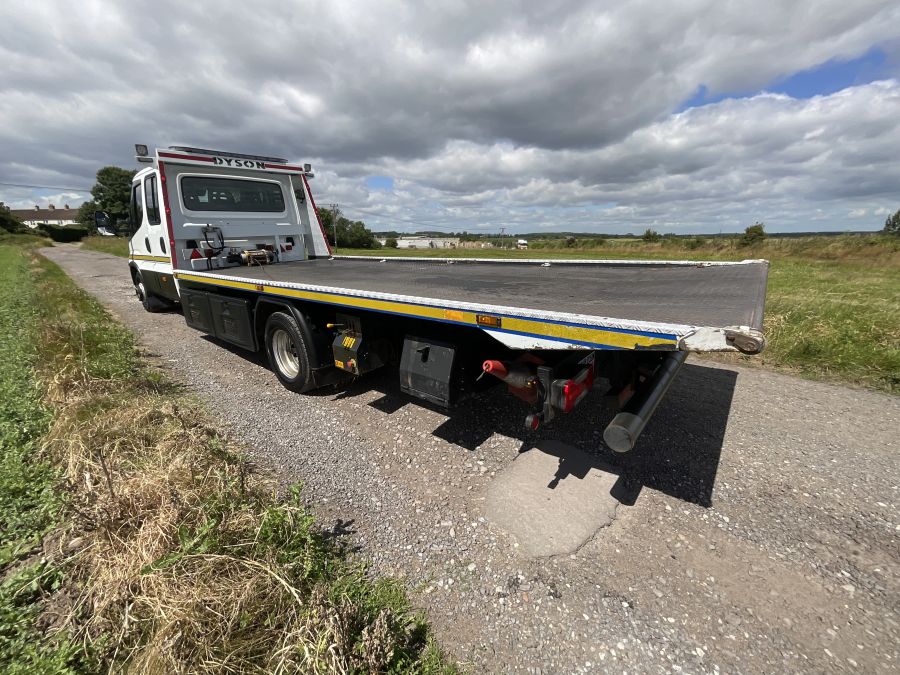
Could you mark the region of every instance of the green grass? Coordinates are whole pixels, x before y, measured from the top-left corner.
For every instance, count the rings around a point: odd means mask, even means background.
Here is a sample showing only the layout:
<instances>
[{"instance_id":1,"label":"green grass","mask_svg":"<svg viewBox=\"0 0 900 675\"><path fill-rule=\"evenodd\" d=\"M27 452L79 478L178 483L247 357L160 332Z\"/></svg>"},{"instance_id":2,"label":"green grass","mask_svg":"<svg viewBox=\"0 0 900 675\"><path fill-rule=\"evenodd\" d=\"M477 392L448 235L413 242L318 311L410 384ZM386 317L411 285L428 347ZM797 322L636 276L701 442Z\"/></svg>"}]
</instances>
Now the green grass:
<instances>
[{"instance_id":1,"label":"green grass","mask_svg":"<svg viewBox=\"0 0 900 675\"><path fill-rule=\"evenodd\" d=\"M768 288L765 324L768 346L761 358L762 363L797 372L804 376L865 386L896 394L900 391L900 267L856 262L838 262L791 260L775 260L772 265Z\"/></svg>"},{"instance_id":2,"label":"green grass","mask_svg":"<svg viewBox=\"0 0 900 675\"><path fill-rule=\"evenodd\" d=\"M528 250L501 248L411 249L338 249L339 255L400 256L447 258L469 257L518 259L537 258L563 259L606 258L613 259L740 260L749 258L846 261L877 262L896 266L900 264L900 238L880 235L843 235L839 236L811 236L791 238L771 238L752 246L742 246L737 238L666 238L653 244L639 239L616 239L604 240L599 245L587 238L577 241L573 247L566 247L564 240L535 240Z\"/></svg>"},{"instance_id":3,"label":"green grass","mask_svg":"<svg viewBox=\"0 0 900 675\"><path fill-rule=\"evenodd\" d=\"M79 661L76 647L62 634L48 641L36 625L41 597L59 587L61 569L39 556L41 539L57 524L63 500L55 489L62 473L39 454L40 439L48 430L51 414L41 403L41 394L34 376L34 365L37 358L37 289L32 276L30 260L21 244L34 245L35 241L6 237L0 244L0 410L0 662L8 673L70 673Z\"/></svg>"},{"instance_id":4,"label":"green grass","mask_svg":"<svg viewBox=\"0 0 900 675\"><path fill-rule=\"evenodd\" d=\"M277 669L305 672L457 672L436 646L426 621L413 610L400 583L372 578L363 560L323 532L302 504L298 487L285 498L275 498L275 484L249 470L239 450L216 430L199 405L142 363L132 335L52 264L32 252L38 242L15 237L0 242L0 444L0 551L0 671L15 673L74 673L129 669L163 672L267 672ZM46 631L43 612L49 606L64 617L69 633ZM45 556L41 542L52 542Z\"/></svg>"},{"instance_id":5,"label":"green grass","mask_svg":"<svg viewBox=\"0 0 900 675\"><path fill-rule=\"evenodd\" d=\"M81 242L81 246L84 248L127 258L129 254L128 237L123 237L90 236L85 238Z\"/></svg>"}]
</instances>

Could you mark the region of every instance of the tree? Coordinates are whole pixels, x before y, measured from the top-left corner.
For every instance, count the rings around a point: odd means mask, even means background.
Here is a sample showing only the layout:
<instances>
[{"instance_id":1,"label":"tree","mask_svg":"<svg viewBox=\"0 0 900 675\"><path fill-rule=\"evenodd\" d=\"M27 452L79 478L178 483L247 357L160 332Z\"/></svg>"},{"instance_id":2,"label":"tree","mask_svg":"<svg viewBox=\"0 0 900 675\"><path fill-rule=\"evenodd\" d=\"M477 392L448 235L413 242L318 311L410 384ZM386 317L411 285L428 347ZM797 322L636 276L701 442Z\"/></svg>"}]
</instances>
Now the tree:
<instances>
[{"instance_id":1,"label":"tree","mask_svg":"<svg viewBox=\"0 0 900 675\"><path fill-rule=\"evenodd\" d=\"M94 215L98 209L96 202L91 200L83 203L80 207L76 218L76 222L93 233L96 228Z\"/></svg>"},{"instance_id":2,"label":"tree","mask_svg":"<svg viewBox=\"0 0 900 675\"><path fill-rule=\"evenodd\" d=\"M755 224L746 228L744 233L739 240L739 244L743 246L748 246L760 243L766 238L766 234L764 230L764 223L756 222Z\"/></svg>"},{"instance_id":3,"label":"tree","mask_svg":"<svg viewBox=\"0 0 900 675\"><path fill-rule=\"evenodd\" d=\"M657 232L653 230L648 228L642 236L642 238L645 242L652 243L660 241L661 235Z\"/></svg>"},{"instance_id":4,"label":"tree","mask_svg":"<svg viewBox=\"0 0 900 675\"><path fill-rule=\"evenodd\" d=\"M335 246L335 229L337 233L337 247L375 249L381 247L372 232L366 228L362 221L350 221L337 210L337 227L335 228L334 219L332 211L324 208L319 208L318 214L330 245Z\"/></svg>"},{"instance_id":5,"label":"tree","mask_svg":"<svg viewBox=\"0 0 900 675\"><path fill-rule=\"evenodd\" d=\"M24 224L11 214L10 209L2 202L0 202L0 229L11 233L20 232L25 230Z\"/></svg>"},{"instance_id":6,"label":"tree","mask_svg":"<svg viewBox=\"0 0 900 675\"><path fill-rule=\"evenodd\" d=\"M883 231L886 234L897 236L900 236L900 208L895 213L886 219Z\"/></svg>"},{"instance_id":7,"label":"tree","mask_svg":"<svg viewBox=\"0 0 900 675\"><path fill-rule=\"evenodd\" d=\"M393 237L386 238L385 247L390 248L394 249L398 248L398 243L397 238Z\"/></svg>"},{"instance_id":8,"label":"tree","mask_svg":"<svg viewBox=\"0 0 900 675\"><path fill-rule=\"evenodd\" d=\"M91 191L95 204L95 208L108 212L113 223L127 218L130 200L132 179L136 172L114 166L106 166L97 171L96 178L96 183Z\"/></svg>"}]
</instances>

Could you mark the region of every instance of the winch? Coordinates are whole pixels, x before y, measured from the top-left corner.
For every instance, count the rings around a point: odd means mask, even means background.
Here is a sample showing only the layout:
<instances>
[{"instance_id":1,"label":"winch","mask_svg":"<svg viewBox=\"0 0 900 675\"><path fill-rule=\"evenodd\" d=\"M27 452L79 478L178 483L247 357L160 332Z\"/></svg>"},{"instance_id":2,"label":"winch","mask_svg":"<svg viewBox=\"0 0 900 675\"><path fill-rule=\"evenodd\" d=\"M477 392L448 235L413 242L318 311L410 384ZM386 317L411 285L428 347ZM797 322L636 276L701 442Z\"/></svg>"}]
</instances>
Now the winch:
<instances>
[{"instance_id":1,"label":"winch","mask_svg":"<svg viewBox=\"0 0 900 675\"><path fill-rule=\"evenodd\" d=\"M276 257L274 252L266 249L261 249L246 249L245 250L231 249L227 256L228 263L238 263L242 265L263 265L275 262Z\"/></svg>"}]
</instances>

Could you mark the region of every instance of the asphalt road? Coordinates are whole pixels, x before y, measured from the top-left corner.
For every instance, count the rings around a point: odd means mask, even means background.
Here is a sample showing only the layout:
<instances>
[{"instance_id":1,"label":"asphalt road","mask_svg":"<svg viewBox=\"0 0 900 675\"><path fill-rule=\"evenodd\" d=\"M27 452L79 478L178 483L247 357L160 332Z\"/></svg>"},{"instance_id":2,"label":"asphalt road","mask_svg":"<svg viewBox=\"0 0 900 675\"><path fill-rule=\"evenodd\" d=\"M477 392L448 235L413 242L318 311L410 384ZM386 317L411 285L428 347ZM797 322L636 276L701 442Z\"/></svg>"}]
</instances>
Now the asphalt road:
<instances>
[{"instance_id":1,"label":"asphalt road","mask_svg":"<svg viewBox=\"0 0 900 675\"><path fill-rule=\"evenodd\" d=\"M633 453L619 457L601 447L600 432L611 416L595 397L541 436L527 438L520 429L524 411L516 400L494 390L448 414L419 406L399 393L395 375L383 373L341 390L302 396L283 390L260 358L224 346L188 328L179 313L147 314L133 296L125 260L64 245L43 251L136 333L148 356L202 398L214 416L240 440L261 467L277 472L286 482L303 480L307 498L325 524L352 537L377 572L401 577L432 622L444 647L475 672L898 672L900 621L898 615L900 398L799 379L754 368L727 367L693 358L685 367ZM508 508L511 482L535 474L546 481L547 505L563 493L586 502L583 510L570 503L560 512L573 528L587 533L572 553L540 554L543 503L520 503L522 517L490 510ZM572 488L595 476L605 504L614 496L613 508L601 508Z\"/></svg>"}]
</instances>

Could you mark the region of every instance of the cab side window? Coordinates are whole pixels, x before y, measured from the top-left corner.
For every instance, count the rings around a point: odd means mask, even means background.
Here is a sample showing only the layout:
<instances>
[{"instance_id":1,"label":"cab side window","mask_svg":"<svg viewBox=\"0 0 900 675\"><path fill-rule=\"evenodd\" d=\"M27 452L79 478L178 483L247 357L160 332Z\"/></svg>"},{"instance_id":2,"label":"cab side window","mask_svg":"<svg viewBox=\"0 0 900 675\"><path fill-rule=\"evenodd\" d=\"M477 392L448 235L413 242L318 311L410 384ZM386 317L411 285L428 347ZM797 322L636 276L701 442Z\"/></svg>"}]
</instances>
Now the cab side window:
<instances>
[{"instance_id":1,"label":"cab side window","mask_svg":"<svg viewBox=\"0 0 900 675\"><path fill-rule=\"evenodd\" d=\"M157 184L157 177L154 175L144 180L145 194L145 198L144 202L146 209L149 225L157 225L161 224L160 212L158 199Z\"/></svg>"},{"instance_id":2,"label":"cab side window","mask_svg":"<svg viewBox=\"0 0 900 675\"><path fill-rule=\"evenodd\" d=\"M140 183L135 183L132 188L132 191L130 207L130 218L132 231L136 231L141 226L143 217L142 191Z\"/></svg>"}]
</instances>

